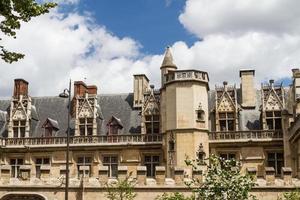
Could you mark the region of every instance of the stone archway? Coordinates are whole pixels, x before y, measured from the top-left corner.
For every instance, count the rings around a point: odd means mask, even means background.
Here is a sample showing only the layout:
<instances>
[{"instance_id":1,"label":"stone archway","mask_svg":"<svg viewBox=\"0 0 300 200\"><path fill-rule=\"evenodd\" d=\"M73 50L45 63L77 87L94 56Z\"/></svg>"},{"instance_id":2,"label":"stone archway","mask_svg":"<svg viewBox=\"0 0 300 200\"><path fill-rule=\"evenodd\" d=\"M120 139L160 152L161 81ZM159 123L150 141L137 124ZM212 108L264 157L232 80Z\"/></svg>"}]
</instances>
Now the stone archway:
<instances>
[{"instance_id":1,"label":"stone archway","mask_svg":"<svg viewBox=\"0 0 300 200\"><path fill-rule=\"evenodd\" d=\"M5 194L0 200L46 200L46 198L38 194L31 194L27 193L29 194L24 193L26 194L18 193L8 193L10 194Z\"/></svg>"}]
</instances>

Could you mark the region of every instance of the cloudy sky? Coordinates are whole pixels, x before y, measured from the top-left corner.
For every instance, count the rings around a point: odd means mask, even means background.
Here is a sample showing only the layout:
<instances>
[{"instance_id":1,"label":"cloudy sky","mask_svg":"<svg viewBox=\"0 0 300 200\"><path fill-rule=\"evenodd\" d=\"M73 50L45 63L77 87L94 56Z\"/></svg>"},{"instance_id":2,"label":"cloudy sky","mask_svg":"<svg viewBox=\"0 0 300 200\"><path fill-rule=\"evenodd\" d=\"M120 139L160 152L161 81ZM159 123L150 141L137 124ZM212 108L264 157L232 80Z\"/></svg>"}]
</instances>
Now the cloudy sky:
<instances>
[{"instance_id":1,"label":"cloudy sky","mask_svg":"<svg viewBox=\"0 0 300 200\"><path fill-rule=\"evenodd\" d=\"M239 85L239 69L255 69L257 84L264 82L271 78L289 84L292 68L299 67L300 61L300 1L296 0L166 0L132 0L128 1L114 0L56 0L60 5L48 14L34 19L30 22L22 25L16 40L4 38L2 44L11 50L19 51L26 54L25 59L13 64L7 64L0 60L0 96L5 97L12 96L13 78L23 78L30 82L30 92L32 96L43 96L56 95L67 86L69 78L73 80L84 80L89 84L97 84L100 93L109 93L132 92L132 75L136 73L145 73L150 79L152 83L159 87L160 73L159 68L163 58L164 49L167 45L171 46L175 62L180 69L192 68L209 72L212 88L225 80Z\"/></svg>"}]
</instances>

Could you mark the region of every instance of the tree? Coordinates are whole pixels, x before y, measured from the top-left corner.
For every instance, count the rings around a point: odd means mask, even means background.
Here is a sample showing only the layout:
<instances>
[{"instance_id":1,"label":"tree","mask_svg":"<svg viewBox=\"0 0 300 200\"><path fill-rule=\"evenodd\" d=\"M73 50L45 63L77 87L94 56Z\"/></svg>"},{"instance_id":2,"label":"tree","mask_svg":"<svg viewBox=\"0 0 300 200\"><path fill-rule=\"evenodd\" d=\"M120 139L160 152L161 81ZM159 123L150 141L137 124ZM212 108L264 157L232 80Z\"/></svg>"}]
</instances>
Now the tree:
<instances>
[{"instance_id":1,"label":"tree","mask_svg":"<svg viewBox=\"0 0 300 200\"><path fill-rule=\"evenodd\" d=\"M130 178L131 176L131 172L129 176L128 176L123 180L117 179L117 182L115 183L111 183L106 185L107 190L107 194L106 197L110 200L132 200L136 197L136 193L132 190L134 190L135 181Z\"/></svg>"},{"instance_id":2,"label":"tree","mask_svg":"<svg viewBox=\"0 0 300 200\"><path fill-rule=\"evenodd\" d=\"M32 18L49 12L49 10L57 5L56 3L49 3L39 4L34 1L36 0L0 0L0 16L1 14L0 30L6 35L15 39L16 37L16 30L20 29L21 25L21 22L29 22ZM0 45L1 50L0 55L3 60L8 63L14 62L24 57L24 54L9 51L2 45Z\"/></svg>"},{"instance_id":3,"label":"tree","mask_svg":"<svg viewBox=\"0 0 300 200\"><path fill-rule=\"evenodd\" d=\"M171 194L164 193L163 195L159 196L156 197L156 200L193 200L195 199L194 195L190 196L187 197L182 194L183 193L176 192L175 193L171 193Z\"/></svg>"},{"instance_id":4,"label":"tree","mask_svg":"<svg viewBox=\"0 0 300 200\"><path fill-rule=\"evenodd\" d=\"M283 195L280 199L279 197L278 200L299 200L300 198L300 193L298 189L295 191L283 193Z\"/></svg>"},{"instance_id":5,"label":"tree","mask_svg":"<svg viewBox=\"0 0 300 200\"><path fill-rule=\"evenodd\" d=\"M201 200L241 200L256 199L256 197L249 194L250 190L255 186L252 176L246 174L244 175L240 173L241 163L235 160L225 160L219 157L213 155L208 158L209 163L207 166L207 172L204 174L205 178L203 184L202 181L197 179L192 179L191 182L187 183L190 188L192 189L196 196L196 199ZM186 164L194 169L198 169L200 165L203 165L203 160L195 159L197 160L191 160L187 158L186 160Z\"/></svg>"}]
</instances>

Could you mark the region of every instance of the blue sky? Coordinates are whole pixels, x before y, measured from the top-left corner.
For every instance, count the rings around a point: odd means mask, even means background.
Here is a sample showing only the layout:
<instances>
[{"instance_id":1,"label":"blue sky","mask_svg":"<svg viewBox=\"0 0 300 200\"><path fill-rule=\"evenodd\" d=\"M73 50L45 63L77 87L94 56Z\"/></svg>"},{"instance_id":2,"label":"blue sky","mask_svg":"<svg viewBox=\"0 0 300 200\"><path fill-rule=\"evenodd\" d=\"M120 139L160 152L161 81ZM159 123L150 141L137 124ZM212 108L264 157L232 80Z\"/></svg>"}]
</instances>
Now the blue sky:
<instances>
[{"instance_id":1,"label":"blue sky","mask_svg":"<svg viewBox=\"0 0 300 200\"><path fill-rule=\"evenodd\" d=\"M1 62L0 89L2 96L10 96L14 78L23 78L30 83L30 89L32 96L47 95L54 95L68 84L68 80L86 80L87 84L94 84L98 86L100 93L125 93L132 92L133 74L146 74L156 88L160 88L160 66L162 62L165 48L169 44L178 69L194 69L208 72L210 80L210 88L214 89L215 84L222 85L223 81L240 86L239 69L254 69L257 89L259 89L262 82L266 82L270 79L274 79L276 83L283 81L285 86L290 83L291 69L299 67L300 59L300 23L299 0L274 1L266 0L164 0L38 0L43 2L48 1L57 1L60 6L49 13L34 19L28 23L24 23L17 35L17 39L3 39L1 43L9 49L24 53L26 57L17 63L9 64Z\"/></svg>"},{"instance_id":2,"label":"blue sky","mask_svg":"<svg viewBox=\"0 0 300 200\"><path fill-rule=\"evenodd\" d=\"M137 0L131 0L127 1L121 0L83 0L85 1L80 1L78 5L73 5L64 6L64 12L68 12L71 10L76 10L81 13L90 12L98 24L105 26L110 31L119 37L129 37L133 38L140 43L142 52L146 54L161 54L166 46L171 45L177 41L183 41L190 45L192 45L197 40L196 36L186 30L179 21L178 18L183 9L185 4L185 0Z\"/></svg>"}]
</instances>

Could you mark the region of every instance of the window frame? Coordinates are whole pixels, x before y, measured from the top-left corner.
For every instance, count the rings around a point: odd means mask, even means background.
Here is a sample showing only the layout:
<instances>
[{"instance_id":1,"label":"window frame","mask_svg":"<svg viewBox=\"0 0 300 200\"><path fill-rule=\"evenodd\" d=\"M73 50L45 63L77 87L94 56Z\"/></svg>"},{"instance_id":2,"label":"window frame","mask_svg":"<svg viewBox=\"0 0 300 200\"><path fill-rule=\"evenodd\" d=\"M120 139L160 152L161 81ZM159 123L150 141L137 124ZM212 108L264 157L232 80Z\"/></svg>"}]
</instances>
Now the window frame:
<instances>
[{"instance_id":1,"label":"window frame","mask_svg":"<svg viewBox=\"0 0 300 200\"><path fill-rule=\"evenodd\" d=\"M160 115L158 114L148 114L144 116L145 120L145 130L146 134L159 134L160 130ZM150 119L147 119L147 117L150 117ZM148 132L148 130L149 128L150 132ZM154 118L157 117L157 119ZM157 132L156 130L157 128Z\"/></svg>"},{"instance_id":2,"label":"window frame","mask_svg":"<svg viewBox=\"0 0 300 200\"><path fill-rule=\"evenodd\" d=\"M219 126L220 131L234 131L236 130L236 124L235 119L236 121L235 112L218 112L218 116ZM232 130L229 130L229 121L232 121L233 122L232 127L233 125ZM225 130L222 130L221 122L225 122ZM220 116L223 115L221 114L225 115L225 118ZM232 117L227 116L230 114L232 114Z\"/></svg>"},{"instance_id":3,"label":"window frame","mask_svg":"<svg viewBox=\"0 0 300 200\"><path fill-rule=\"evenodd\" d=\"M81 117L83 118L78 118L79 135L82 136L92 136L93 134L93 124L94 118L92 117ZM91 129L91 131L89 134L89 130ZM84 132L81 131L84 130ZM84 121L81 121L82 120Z\"/></svg>"},{"instance_id":4,"label":"window frame","mask_svg":"<svg viewBox=\"0 0 300 200\"><path fill-rule=\"evenodd\" d=\"M91 168L93 161L93 156L91 155L78 155L76 159L76 163L78 175L78 177L79 179L82 174L83 176L84 177L91 177ZM80 166L88 166L89 168L89 170L87 174L86 171L83 171L83 174L81 173ZM79 162L79 158L82 158L83 162ZM90 162L87 161L90 160Z\"/></svg>"},{"instance_id":5,"label":"window frame","mask_svg":"<svg viewBox=\"0 0 300 200\"><path fill-rule=\"evenodd\" d=\"M284 167L284 153L281 151L267 151L266 154L266 166L270 167L274 167L275 171L275 175L278 176L282 175L281 174L281 170L279 162L281 162L281 167ZM270 160L269 156L270 154L274 154L274 159L272 159ZM280 159L278 158L278 154L282 154L282 158ZM274 166L269 165L270 162L274 162Z\"/></svg>"},{"instance_id":6,"label":"window frame","mask_svg":"<svg viewBox=\"0 0 300 200\"><path fill-rule=\"evenodd\" d=\"M9 162L10 160L11 172L11 178L19 178L21 176L20 171L20 170L21 165L24 165L24 158L20 158L16 157L17 158L10 158ZM14 162L16 163L12 164L12 160L16 161ZM20 161L22 162L19 162Z\"/></svg>"},{"instance_id":7,"label":"window frame","mask_svg":"<svg viewBox=\"0 0 300 200\"><path fill-rule=\"evenodd\" d=\"M146 166L146 177L155 177L156 173L156 166L160 166L161 160L161 155L159 154L145 154L143 157L143 165ZM158 157L158 161L154 161L153 157ZM150 161L146 161L146 157L150 157ZM149 168L150 166L150 173L148 173Z\"/></svg>"},{"instance_id":8,"label":"window frame","mask_svg":"<svg viewBox=\"0 0 300 200\"><path fill-rule=\"evenodd\" d=\"M12 123L13 137L16 138L24 138L26 134L26 120L13 120ZM24 124L21 123L24 122ZM18 130L17 131L17 132L14 131ZM23 130L24 132L21 131Z\"/></svg>"},{"instance_id":9,"label":"window frame","mask_svg":"<svg viewBox=\"0 0 300 200\"><path fill-rule=\"evenodd\" d=\"M115 154L106 154L108 155L103 155L102 158L102 164L103 166L107 166L108 168L108 177L111 178L117 178L118 176L119 157L119 155ZM105 158L109 158L109 161L107 162L106 163ZM113 159L111 158L115 158L116 162L112 162Z\"/></svg>"},{"instance_id":10,"label":"window frame","mask_svg":"<svg viewBox=\"0 0 300 200\"><path fill-rule=\"evenodd\" d=\"M282 128L282 118L281 111L279 110L273 110L269 111L265 111L265 116L267 128L269 130L281 130ZM275 128L278 127L277 123L275 122L278 120L280 120L280 126L279 128ZM272 128L269 128L269 123L267 123L271 121L272 123ZM279 114L277 117L275 113L279 113ZM271 113L270 117L269 115L268 117L268 113Z\"/></svg>"},{"instance_id":11,"label":"window frame","mask_svg":"<svg viewBox=\"0 0 300 200\"><path fill-rule=\"evenodd\" d=\"M36 178L41 178L41 173L40 169L42 165L51 165L51 161L50 157L36 157L35 160L35 166L36 174ZM42 162L40 163L38 163L38 159L41 159ZM48 159L49 162L48 163L46 162L45 164L45 160Z\"/></svg>"}]
</instances>

